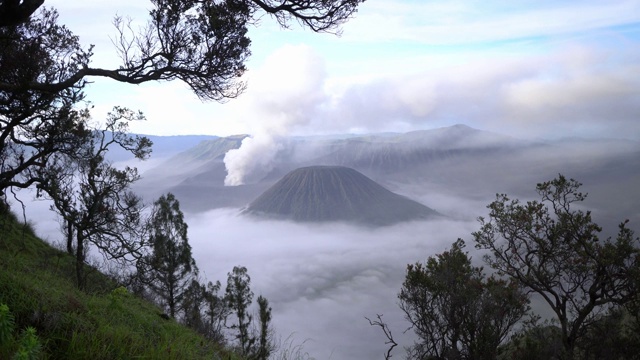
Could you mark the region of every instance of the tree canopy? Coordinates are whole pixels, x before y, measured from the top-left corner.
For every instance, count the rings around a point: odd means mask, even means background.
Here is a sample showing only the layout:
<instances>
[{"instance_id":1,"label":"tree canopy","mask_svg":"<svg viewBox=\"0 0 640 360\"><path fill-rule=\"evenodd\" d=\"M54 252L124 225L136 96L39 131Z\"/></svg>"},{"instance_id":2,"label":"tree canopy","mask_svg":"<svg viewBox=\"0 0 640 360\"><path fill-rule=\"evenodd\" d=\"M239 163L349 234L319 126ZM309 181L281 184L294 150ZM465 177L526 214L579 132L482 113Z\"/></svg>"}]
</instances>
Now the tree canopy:
<instances>
[{"instance_id":1,"label":"tree canopy","mask_svg":"<svg viewBox=\"0 0 640 360\"><path fill-rule=\"evenodd\" d=\"M637 277L640 266L640 249L632 231L626 227L627 221L620 224L616 238L600 239L598 235L603 229L592 221L591 212L575 209L588 196L579 191L580 183L560 175L557 179L538 184L536 188L541 200L522 203L518 200L511 200L506 194L499 194L496 200L489 205L490 213L488 219L480 218L481 229L473 234L477 248L489 251L484 260L500 274L515 279L531 293L537 294L550 306L559 324L566 358L574 358L577 341L609 310L633 302L638 296Z\"/></svg>"},{"instance_id":2,"label":"tree canopy","mask_svg":"<svg viewBox=\"0 0 640 360\"><path fill-rule=\"evenodd\" d=\"M409 350L410 359L436 358L441 359L496 359L498 347L506 338L512 328L528 311L528 298L520 288L516 282L503 280L493 277L486 277L483 273L482 268L473 266L467 253L463 252L464 242L460 239L452 245L450 250L430 258L424 263L408 264L406 277L399 295L399 305L419 339Z\"/></svg>"},{"instance_id":3,"label":"tree canopy","mask_svg":"<svg viewBox=\"0 0 640 360\"><path fill-rule=\"evenodd\" d=\"M92 243L106 259L119 261L121 266L142 257L146 243L142 238L142 200L131 191L130 187L139 177L136 169L128 167L117 169L106 157L107 152L115 147L120 147L140 159L146 158L150 152L151 143L146 137L134 136L128 133L128 122L139 118L142 116L124 108L116 108L109 114L105 129L98 131L88 131L85 140L69 155L56 154L51 158L47 167L38 169L36 177L41 179L38 185L39 194L52 200L51 209L57 213L63 222L67 252L76 257L76 272L78 285L82 288L84 284L83 271L86 254L85 246Z\"/></svg>"},{"instance_id":4,"label":"tree canopy","mask_svg":"<svg viewBox=\"0 0 640 360\"><path fill-rule=\"evenodd\" d=\"M155 201L151 216L148 221L151 248L151 253L138 262L138 271L148 286L162 301L168 310L170 316L174 318L181 309L183 300L192 282L196 278L198 271L188 240L187 231L188 227L184 220L184 216L179 206L179 202L172 193L167 193Z\"/></svg>"}]
</instances>

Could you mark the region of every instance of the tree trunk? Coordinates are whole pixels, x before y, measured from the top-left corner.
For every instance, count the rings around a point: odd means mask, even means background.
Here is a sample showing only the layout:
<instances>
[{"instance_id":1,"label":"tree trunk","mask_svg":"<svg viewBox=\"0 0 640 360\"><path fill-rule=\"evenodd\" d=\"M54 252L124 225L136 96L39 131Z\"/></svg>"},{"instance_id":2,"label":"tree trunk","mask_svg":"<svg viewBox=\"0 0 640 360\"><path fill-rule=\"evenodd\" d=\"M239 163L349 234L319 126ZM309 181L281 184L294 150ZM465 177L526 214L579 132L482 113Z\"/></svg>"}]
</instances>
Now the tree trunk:
<instances>
[{"instance_id":1,"label":"tree trunk","mask_svg":"<svg viewBox=\"0 0 640 360\"><path fill-rule=\"evenodd\" d=\"M73 232L74 228L72 223L70 220L66 220L65 219L67 228L66 231L67 242L66 244L67 248L67 252L71 255L74 255L73 246L73 238L74 240Z\"/></svg>"},{"instance_id":2,"label":"tree trunk","mask_svg":"<svg viewBox=\"0 0 640 360\"><path fill-rule=\"evenodd\" d=\"M76 235L77 242L76 246L76 260L75 265L77 285L80 290L84 290L86 286L84 276L84 262L85 258L84 253L84 238L79 230Z\"/></svg>"}]
</instances>

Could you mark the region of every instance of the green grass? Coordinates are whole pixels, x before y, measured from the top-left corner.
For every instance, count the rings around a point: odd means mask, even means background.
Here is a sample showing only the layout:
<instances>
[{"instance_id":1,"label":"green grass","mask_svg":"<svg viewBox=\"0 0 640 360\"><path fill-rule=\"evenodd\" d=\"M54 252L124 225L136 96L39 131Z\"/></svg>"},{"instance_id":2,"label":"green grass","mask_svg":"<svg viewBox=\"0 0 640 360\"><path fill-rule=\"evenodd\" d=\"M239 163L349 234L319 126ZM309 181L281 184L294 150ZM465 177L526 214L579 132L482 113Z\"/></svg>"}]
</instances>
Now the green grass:
<instances>
[{"instance_id":1,"label":"green grass","mask_svg":"<svg viewBox=\"0 0 640 360\"><path fill-rule=\"evenodd\" d=\"M236 355L207 340L193 331L172 320L162 319L160 309L118 287L111 279L92 268L87 268L87 290L81 291L75 288L73 258L64 252L54 248L35 236L31 227L20 222L0 204L0 304L7 304L14 320L13 341L0 347L0 358L12 358L18 349L20 335L33 326L41 346L39 359L218 359L240 359Z\"/></svg>"}]
</instances>

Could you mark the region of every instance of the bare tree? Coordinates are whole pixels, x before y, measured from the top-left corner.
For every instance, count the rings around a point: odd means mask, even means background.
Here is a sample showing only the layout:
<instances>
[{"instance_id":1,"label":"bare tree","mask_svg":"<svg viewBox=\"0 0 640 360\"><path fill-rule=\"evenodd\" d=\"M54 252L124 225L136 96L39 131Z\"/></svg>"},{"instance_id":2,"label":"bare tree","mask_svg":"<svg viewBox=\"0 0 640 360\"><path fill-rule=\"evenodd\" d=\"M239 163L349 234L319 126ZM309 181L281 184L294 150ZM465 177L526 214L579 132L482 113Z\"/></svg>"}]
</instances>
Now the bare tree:
<instances>
[{"instance_id":1,"label":"bare tree","mask_svg":"<svg viewBox=\"0 0 640 360\"><path fill-rule=\"evenodd\" d=\"M394 348L398 345L394 339L392 333L387 324L383 322L381 314L377 314L377 320L372 320L366 317L365 318L371 326L379 326L384 335L387 340L385 342L386 345L389 345L389 347L384 355L385 360L388 360L392 358L391 354Z\"/></svg>"}]
</instances>

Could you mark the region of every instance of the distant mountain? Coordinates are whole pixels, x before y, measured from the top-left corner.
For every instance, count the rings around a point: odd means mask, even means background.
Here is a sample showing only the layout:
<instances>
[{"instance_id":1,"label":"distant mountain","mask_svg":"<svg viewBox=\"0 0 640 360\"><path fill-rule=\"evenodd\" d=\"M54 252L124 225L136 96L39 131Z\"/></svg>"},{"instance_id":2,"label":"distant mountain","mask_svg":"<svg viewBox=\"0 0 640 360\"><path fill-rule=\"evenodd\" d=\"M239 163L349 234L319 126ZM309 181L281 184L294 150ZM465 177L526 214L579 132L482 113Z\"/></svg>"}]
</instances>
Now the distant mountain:
<instances>
[{"instance_id":1,"label":"distant mountain","mask_svg":"<svg viewBox=\"0 0 640 360\"><path fill-rule=\"evenodd\" d=\"M136 185L136 191L150 202L167 191L173 192L181 201L181 206L185 211L198 212L224 207L244 208L288 173L299 168L313 166L342 166L354 169L391 191L416 199L440 199L445 198L472 199L479 204L486 204L494 199L497 192L525 198L535 197L534 184L554 178L560 173L585 183L584 191L590 193L587 206L592 208L599 221L615 228L618 222L625 218L640 219L640 198L635 196L640 178L640 142L615 139L587 139L523 140L462 125L448 127L403 133L293 137L280 140L278 153L270 161L268 173L251 173L245 184L240 186L224 186L227 173L223 160L227 150L239 148L246 135L212 139L193 144L191 148L170 157L142 173L142 179ZM449 211L446 215L457 216Z\"/></svg>"},{"instance_id":2,"label":"distant mountain","mask_svg":"<svg viewBox=\"0 0 640 360\"><path fill-rule=\"evenodd\" d=\"M200 142L214 141L220 137L207 135L183 135L167 136L145 135L131 134L135 136L143 136L148 138L153 142L152 149L151 158L161 158L173 155L180 152L190 149ZM109 158L113 161L120 161L132 159L133 157L130 152L114 145L109 152Z\"/></svg>"},{"instance_id":3,"label":"distant mountain","mask_svg":"<svg viewBox=\"0 0 640 360\"><path fill-rule=\"evenodd\" d=\"M158 166L147 171L143 174L142 179L135 184L136 192L149 199L153 199L163 193L170 191L181 199L187 199L185 208L207 209L207 205L212 202L206 198L203 203L199 205L198 200L216 195L212 193L212 187L223 186L223 182L226 172L223 161L224 155L231 149L239 148L246 135L215 138L211 137L202 141L196 141L188 148L171 156ZM209 208L220 207L219 202L217 205ZM247 204L248 200L241 204ZM232 203L233 207L238 204ZM224 198L225 194L220 198Z\"/></svg>"},{"instance_id":4,"label":"distant mountain","mask_svg":"<svg viewBox=\"0 0 640 360\"><path fill-rule=\"evenodd\" d=\"M261 216L307 222L341 221L372 225L389 225L395 223L438 216L437 212L417 202L388 190L354 169L340 166L312 166L297 169L289 173L267 190L248 206L245 212Z\"/></svg>"}]
</instances>

